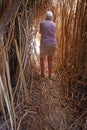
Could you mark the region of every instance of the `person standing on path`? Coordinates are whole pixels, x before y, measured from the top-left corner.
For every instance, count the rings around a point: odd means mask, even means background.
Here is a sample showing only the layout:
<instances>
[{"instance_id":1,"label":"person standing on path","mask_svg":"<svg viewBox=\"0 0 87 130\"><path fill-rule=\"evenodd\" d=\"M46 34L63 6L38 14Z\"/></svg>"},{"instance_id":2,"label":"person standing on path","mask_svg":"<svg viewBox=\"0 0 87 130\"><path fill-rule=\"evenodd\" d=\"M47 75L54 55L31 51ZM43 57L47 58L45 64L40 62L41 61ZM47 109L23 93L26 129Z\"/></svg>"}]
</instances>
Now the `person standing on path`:
<instances>
[{"instance_id":1,"label":"person standing on path","mask_svg":"<svg viewBox=\"0 0 87 130\"><path fill-rule=\"evenodd\" d=\"M41 77L42 77L46 76L44 74L45 66L45 62L44 64L45 60L45 57L47 57L48 65L48 74L49 78L51 78L52 68L52 64L53 56L55 52L56 48L56 26L54 22L53 21L53 13L51 11L47 11L45 16L46 18L45 20L40 23L40 32L41 36L40 43L40 65L41 73Z\"/></svg>"}]
</instances>

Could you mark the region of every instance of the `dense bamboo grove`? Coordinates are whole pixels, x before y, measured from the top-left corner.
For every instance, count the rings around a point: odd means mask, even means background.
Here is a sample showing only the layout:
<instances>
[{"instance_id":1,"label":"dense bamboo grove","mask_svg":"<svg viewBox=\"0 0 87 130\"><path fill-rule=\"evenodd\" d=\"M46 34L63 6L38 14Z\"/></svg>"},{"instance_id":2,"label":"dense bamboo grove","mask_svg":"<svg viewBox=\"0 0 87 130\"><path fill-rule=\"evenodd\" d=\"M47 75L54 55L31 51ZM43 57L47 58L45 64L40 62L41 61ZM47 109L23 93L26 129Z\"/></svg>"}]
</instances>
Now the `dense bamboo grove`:
<instances>
[{"instance_id":1,"label":"dense bamboo grove","mask_svg":"<svg viewBox=\"0 0 87 130\"><path fill-rule=\"evenodd\" d=\"M86 76L87 70L87 50L86 52L87 46L87 27L87 13L86 15L87 9L87 2L85 1L81 1L82 0L78 1L65 1L65 3L61 3L60 7L59 12L61 12L60 17L61 23L60 21L61 27L60 25L61 31L59 35L59 42L58 61L59 67L57 68L62 68L68 71L69 71L69 75L71 75L71 79L75 82L76 82L76 86L78 81L79 80L83 80L83 81L85 85L87 74Z\"/></svg>"},{"instance_id":2,"label":"dense bamboo grove","mask_svg":"<svg viewBox=\"0 0 87 130\"><path fill-rule=\"evenodd\" d=\"M82 123L82 128L85 129L87 128L87 121L86 117L87 113L87 108L86 110L87 103L86 99L87 99L87 69L87 4L86 0L56 0L55 2L52 0L46 1L48 0L38 0L38 2L35 0L34 1L30 0L25 0L21 1L17 1L13 2L9 10L3 13L3 10L2 10L0 22L0 76L1 102L4 115L4 119L5 123L1 127L0 125L0 130L2 130L4 125L6 125L8 129L15 130L21 130L22 120L26 120L26 116L35 112L32 110L26 109L30 102L31 89L32 89L35 78L35 74L39 73L39 69L35 64L36 62L34 56L36 55L37 60L39 60L37 55L35 45L36 47L36 37L39 30L39 23L44 19L44 15L47 10L52 10L54 14L54 20L57 26L57 42L58 46L56 59L56 71L57 69L56 76L57 74L56 81L60 76L60 86L64 94L65 102L67 99L69 109L71 113L68 115L65 122L69 122L63 127L59 127L63 130L66 128L67 130L76 129L76 125L77 125L79 121L81 125ZM58 127L49 128L38 126L43 130L49 130L53 129L58 130ZM26 121L27 123L26 130L30 130L27 127L29 126L30 122ZM76 111L78 115L76 118L74 115ZM3 8L5 11L6 3ZM2 4L0 0L0 2L0 7ZM72 116L72 120L70 116L70 114ZM57 86L57 82L55 85Z\"/></svg>"}]
</instances>

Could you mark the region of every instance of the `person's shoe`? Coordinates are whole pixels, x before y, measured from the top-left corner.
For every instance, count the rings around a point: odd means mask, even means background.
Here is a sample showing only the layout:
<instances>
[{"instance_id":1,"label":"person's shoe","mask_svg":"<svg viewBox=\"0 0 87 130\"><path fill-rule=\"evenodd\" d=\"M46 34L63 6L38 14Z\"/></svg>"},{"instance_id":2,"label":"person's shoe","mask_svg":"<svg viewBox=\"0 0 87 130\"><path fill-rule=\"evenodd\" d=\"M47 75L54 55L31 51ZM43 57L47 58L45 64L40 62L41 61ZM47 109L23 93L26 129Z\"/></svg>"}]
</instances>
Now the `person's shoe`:
<instances>
[{"instance_id":1,"label":"person's shoe","mask_svg":"<svg viewBox=\"0 0 87 130\"><path fill-rule=\"evenodd\" d=\"M2 115L2 110L0 108L0 118Z\"/></svg>"},{"instance_id":2,"label":"person's shoe","mask_svg":"<svg viewBox=\"0 0 87 130\"><path fill-rule=\"evenodd\" d=\"M54 76L53 75L49 75L49 78L50 80L54 80Z\"/></svg>"},{"instance_id":3,"label":"person's shoe","mask_svg":"<svg viewBox=\"0 0 87 130\"><path fill-rule=\"evenodd\" d=\"M45 77L45 75L43 74L41 74L41 77Z\"/></svg>"},{"instance_id":4,"label":"person's shoe","mask_svg":"<svg viewBox=\"0 0 87 130\"><path fill-rule=\"evenodd\" d=\"M49 75L49 78L51 78L51 75Z\"/></svg>"}]
</instances>

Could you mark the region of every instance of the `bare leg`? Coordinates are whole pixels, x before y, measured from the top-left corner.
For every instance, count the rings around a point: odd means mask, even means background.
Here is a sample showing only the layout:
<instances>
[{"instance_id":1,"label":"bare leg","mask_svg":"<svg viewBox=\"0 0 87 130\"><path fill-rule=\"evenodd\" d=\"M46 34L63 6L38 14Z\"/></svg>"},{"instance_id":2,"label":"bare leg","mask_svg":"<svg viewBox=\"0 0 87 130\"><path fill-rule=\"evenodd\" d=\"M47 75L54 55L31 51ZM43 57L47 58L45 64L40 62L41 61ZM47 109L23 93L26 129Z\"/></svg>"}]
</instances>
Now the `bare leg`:
<instances>
[{"instance_id":1,"label":"bare leg","mask_svg":"<svg viewBox=\"0 0 87 130\"><path fill-rule=\"evenodd\" d=\"M48 69L49 79L51 77L52 69L52 56L48 56L47 58L48 62Z\"/></svg>"},{"instance_id":2,"label":"bare leg","mask_svg":"<svg viewBox=\"0 0 87 130\"><path fill-rule=\"evenodd\" d=\"M44 71L45 67L44 62L45 58L41 57L40 58L40 65L41 73L41 77L44 77Z\"/></svg>"}]
</instances>

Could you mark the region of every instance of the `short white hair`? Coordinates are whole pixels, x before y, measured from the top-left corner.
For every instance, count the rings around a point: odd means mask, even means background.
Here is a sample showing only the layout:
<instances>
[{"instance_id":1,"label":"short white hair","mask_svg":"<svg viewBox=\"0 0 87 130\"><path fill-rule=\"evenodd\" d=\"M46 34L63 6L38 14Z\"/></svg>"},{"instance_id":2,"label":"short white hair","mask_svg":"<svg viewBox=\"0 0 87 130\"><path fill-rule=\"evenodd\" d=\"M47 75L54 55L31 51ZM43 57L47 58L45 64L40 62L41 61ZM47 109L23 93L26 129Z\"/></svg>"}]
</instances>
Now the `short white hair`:
<instances>
[{"instance_id":1,"label":"short white hair","mask_svg":"<svg viewBox=\"0 0 87 130\"><path fill-rule=\"evenodd\" d=\"M46 14L46 18L51 19L53 17L53 13L51 11L47 11Z\"/></svg>"}]
</instances>

